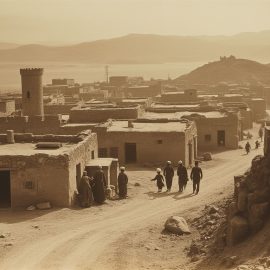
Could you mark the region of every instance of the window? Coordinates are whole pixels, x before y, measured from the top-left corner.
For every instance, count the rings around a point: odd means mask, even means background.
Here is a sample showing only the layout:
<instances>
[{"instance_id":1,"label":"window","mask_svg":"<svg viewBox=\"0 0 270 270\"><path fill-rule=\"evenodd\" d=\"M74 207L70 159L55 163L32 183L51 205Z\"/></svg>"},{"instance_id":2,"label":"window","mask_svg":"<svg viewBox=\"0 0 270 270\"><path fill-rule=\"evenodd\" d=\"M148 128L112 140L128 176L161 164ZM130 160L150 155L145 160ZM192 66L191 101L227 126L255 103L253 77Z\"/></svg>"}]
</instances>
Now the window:
<instances>
[{"instance_id":1,"label":"window","mask_svg":"<svg viewBox=\"0 0 270 270\"><path fill-rule=\"evenodd\" d=\"M27 98L30 99L30 93L31 92L27 91Z\"/></svg>"},{"instance_id":2,"label":"window","mask_svg":"<svg viewBox=\"0 0 270 270\"><path fill-rule=\"evenodd\" d=\"M93 151L91 151L91 159L95 159L95 152Z\"/></svg>"},{"instance_id":3,"label":"window","mask_svg":"<svg viewBox=\"0 0 270 270\"><path fill-rule=\"evenodd\" d=\"M107 148L99 148L98 151L98 157L99 157L103 158L108 156L108 153Z\"/></svg>"},{"instance_id":4,"label":"window","mask_svg":"<svg viewBox=\"0 0 270 270\"><path fill-rule=\"evenodd\" d=\"M34 189L34 183L31 181L25 181L24 184L24 188L27 189Z\"/></svg>"},{"instance_id":5,"label":"window","mask_svg":"<svg viewBox=\"0 0 270 270\"><path fill-rule=\"evenodd\" d=\"M210 134L206 134L205 136L205 140L206 142L210 142L211 140L211 135Z\"/></svg>"},{"instance_id":6,"label":"window","mask_svg":"<svg viewBox=\"0 0 270 270\"><path fill-rule=\"evenodd\" d=\"M157 144L163 144L163 140L157 140Z\"/></svg>"},{"instance_id":7,"label":"window","mask_svg":"<svg viewBox=\"0 0 270 270\"><path fill-rule=\"evenodd\" d=\"M114 158L118 158L118 148L116 147L111 147L110 150L110 157Z\"/></svg>"}]
</instances>

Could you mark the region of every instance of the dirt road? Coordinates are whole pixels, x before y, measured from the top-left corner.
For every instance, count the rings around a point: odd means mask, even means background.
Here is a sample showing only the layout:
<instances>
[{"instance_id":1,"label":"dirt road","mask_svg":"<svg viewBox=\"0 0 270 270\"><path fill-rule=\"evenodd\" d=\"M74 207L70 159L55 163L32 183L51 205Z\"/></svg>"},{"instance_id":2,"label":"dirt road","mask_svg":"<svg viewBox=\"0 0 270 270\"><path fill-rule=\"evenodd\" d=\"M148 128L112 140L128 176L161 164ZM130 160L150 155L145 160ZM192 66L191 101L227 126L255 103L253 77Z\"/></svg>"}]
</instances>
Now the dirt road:
<instances>
[{"instance_id":1,"label":"dirt road","mask_svg":"<svg viewBox=\"0 0 270 270\"><path fill-rule=\"evenodd\" d=\"M230 193L233 188L233 176L242 173L248 168L253 157L262 151L253 149L249 155L245 155L243 150L228 151L214 155L214 160L203 164L204 176L200 194L196 196L191 195L192 187L190 181L184 194L177 193L177 182L175 177L172 194L156 194L156 187L154 183L149 181L154 175L156 171L139 169L128 172L130 180L129 187L130 199L121 201L110 201L106 205L94 207L87 209L58 209L48 212L40 211L28 212L24 211L18 212L12 212L5 210L0 210L0 233L4 234L5 238L0 239L0 270L20 270L61 269L65 270L82 269L149 269L153 266L146 255L145 260L135 249L143 249L137 245L133 245L131 241L136 241L136 237L147 240L149 232L147 228L154 226L161 229L167 217L175 213L180 214L185 217L190 217L206 205L214 202ZM157 269L164 268L164 260L160 261L163 256L155 256L154 260ZM134 186L135 182L140 183L139 187Z\"/></svg>"}]
</instances>

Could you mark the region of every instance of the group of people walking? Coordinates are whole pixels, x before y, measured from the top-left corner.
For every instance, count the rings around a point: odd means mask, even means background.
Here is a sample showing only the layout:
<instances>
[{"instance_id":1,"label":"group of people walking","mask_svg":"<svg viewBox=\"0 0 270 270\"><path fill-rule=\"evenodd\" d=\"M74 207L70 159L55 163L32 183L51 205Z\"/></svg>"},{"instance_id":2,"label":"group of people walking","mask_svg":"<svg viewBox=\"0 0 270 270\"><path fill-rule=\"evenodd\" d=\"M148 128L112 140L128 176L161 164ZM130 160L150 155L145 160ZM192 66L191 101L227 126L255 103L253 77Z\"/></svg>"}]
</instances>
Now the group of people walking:
<instances>
[{"instance_id":1,"label":"group of people walking","mask_svg":"<svg viewBox=\"0 0 270 270\"><path fill-rule=\"evenodd\" d=\"M98 204L101 204L105 202L106 198L107 187L105 175L101 165L99 166L97 171L95 172L93 177L89 177L87 174L87 171L84 171L78 188L80 205L83 207L90 207L94 201ZM123 199L127 197L127 190L128 178L125 172L125 168L120 166L120 172L118 176L118 180L119 198Z\"/></svg>"},{"instance_id":2,"label":"group of people walking","mask_svg":"<svg viewBox=\"0 0 270 270\"><path fill-rule=\"evenodd\" d=\"M165 178L166 185L167 189L167 192L170 192L171 190L174 174L174 169L172 165L171 161L167 161L167 163L163 171L163 176L161 173L162 171L160 168L157 168L157 175L150 181L156 181L158 189L158 192L162 192L163 187L165 187L164 178ZM203 176L202 170L199 166L199 162L195 160L195 167L192 168L191 172L190 177L193 182L193 194L198 194L199 192L200 186L200 182ZM182 161L180 160L178 163L177 173L178 179L179 192L181 192L181 193L185 190L188 180L188 175L187 168L184 166Z\"/></svg>"}]
</instances>

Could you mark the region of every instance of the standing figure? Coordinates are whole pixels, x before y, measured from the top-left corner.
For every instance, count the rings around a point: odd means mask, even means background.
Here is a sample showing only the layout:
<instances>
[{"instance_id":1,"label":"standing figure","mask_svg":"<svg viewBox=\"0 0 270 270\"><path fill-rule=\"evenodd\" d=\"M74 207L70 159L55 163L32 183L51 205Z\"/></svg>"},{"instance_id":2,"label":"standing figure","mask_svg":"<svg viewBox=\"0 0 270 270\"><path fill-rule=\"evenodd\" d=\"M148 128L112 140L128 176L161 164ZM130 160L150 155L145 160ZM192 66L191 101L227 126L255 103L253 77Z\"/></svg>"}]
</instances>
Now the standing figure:
<instances>
[{"instance_id":1,"label":"standing figure","mask_svg":"<svg viewBox=\"0 0 270 270\"><path fill-rule=\"evenodd\" d=\"M263 137L264 129L262 125L259 130L259 138L261 139L261 143L263 141Z\"/></svg>"},{"instance_id":2,"label":"standing figure","mask_svg":"<svg viewBox=\"0 0 270 270\"><path fill-rule=\"evenodd\" d=\"M90 183L90 179L87 175L87 173L88 172L84 171L79 186L79 195L80 205L83 207L90 207L92 204L93 200L93 196L91 187Z\"/></svg>"},{"instance_id":3,"label":"standing figure","mask_svg":"<svg viewBox=\"0 0 270 270\"><path fill-rule=\"evenodd\" d=\"M162 188L165 186L164 183L164 178L161 174L161 169L159 168L157 168L157 175L150 181L154 181L156 180L157 182L158 192L162 192Z\"/></svg>"},{"instance_id":4,"label":"standing figure","mask_svg":"<svg viewBox=\"0 0 270 270\"><path fill-rule=\"evenodd\" d=\"M196 196L199 192L200 186L200 182L203 177L202 169L199 166L199 162L197 161L195 161L195 167L193 167L191 172L190 177L193 182L193 195L195 192Z\"/></svg>"},{"instance_id":5,"label":"standing figure","mask_svg":"<svg viewBox=\"0 0 270 270\"><path fill-rule=\"evenodd\" d=\"M174 170L171 164L171 161L167 161L167 164L165 168L164 169L163 173L164 175L166 180L167 192L170 192L171 190L172 183L174 174Z\"/></svg>"},{"instance_id":6,"label":"standing figure","mask_svg":"<svg viewBox=\"0 0 270 270\"><path fill-rule=\"evenodd\" d=\"M123 199L127 197L127 190L128 178L125 172L125 167L120 167L120 172L118 176L118 182L119 194L119 198Z\"/></svg>"},{"instance_id":7,"label":"standing figure","mask_svg":"<svg viewBox=\"0 0 270 270\"><path fill-rule=\"evenodd\" d=\"M258 149L260 145L260 143L257 139L255 142L255 149Z\"/></svg>"},{"instance_id":8,"label":"standing figure","mask_svg":"<svg viewBox=\"0 0 270 270\"><path fill-rule=\"evenodd\" d=\"M246 153L249 154L251 147L250 143L248 141L245 146Z\"/></svg>"},{"instance_id":9,"label":"standing figure","mask_svg":"<svg viewBox=\"0 0 270 270\"><path fill-rule=\"evenodd\" d=\"M94 199L96 203L101 204L106 200L105 194L106 186L106 182L105 175L102 169L102 166L99 166L98 170L95 173L93 179L93 193Z\"/></svg>"},{"instance_id":10,"label":"standing figure","mask_svg":"<svg viewBox=\"0 0 270 270\"><path fill-rule=\"evenodd\" d=\"M179 192L183 192L187 184L188 178L187 170L185 166L183 164L181 160L177 163L179 164L177 170L178 180L179 188Z\"/></svg>"}]
</instances>

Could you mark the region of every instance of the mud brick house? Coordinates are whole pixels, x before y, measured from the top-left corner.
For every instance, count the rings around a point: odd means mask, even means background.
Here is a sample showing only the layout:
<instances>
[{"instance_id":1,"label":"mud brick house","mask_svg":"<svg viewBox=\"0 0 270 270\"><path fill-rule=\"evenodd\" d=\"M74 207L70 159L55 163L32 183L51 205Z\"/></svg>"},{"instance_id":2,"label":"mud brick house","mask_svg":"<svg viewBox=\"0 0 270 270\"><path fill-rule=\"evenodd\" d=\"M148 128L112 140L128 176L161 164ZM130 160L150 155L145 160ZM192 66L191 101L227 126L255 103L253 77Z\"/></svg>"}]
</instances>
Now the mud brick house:
<instances>
[{"instance_id":1,"label":"mud brick house","mask_svg":"<svg viewBox=\"0 0 270 270\"><path fill-rule=\"evenodd\" d=\"M77 186L81 178L84 169L87 163L97 157L97 135L89 131L85 131L77 135L43 135L21 134L14 134L15 143L11 143L6 134L0 135L0 199L0 207L25 207L39 202L50 201L53 206L66 207L73 205L75 202Z\"/></svg>"},{"instance_id":2,"label":"mud brick house","mask_svg":"<svg viewBox=\"0 0 270 270\"><path fill-rule=\"evenodd\" d=\"M99 151L99 157L113 157L119 159L120 164L138 163L139 164L156 164L163 163L167 160L171 160L175 165L181 159L187 166L192 165L197 154L197 132L196 125L192 122L186 120L180 121L170 121L167 119L158 120L140 119L141 120L127 121L110 121L104 124L99 125L95 129L98 135Z\"/></svg>"}]
</instances>

